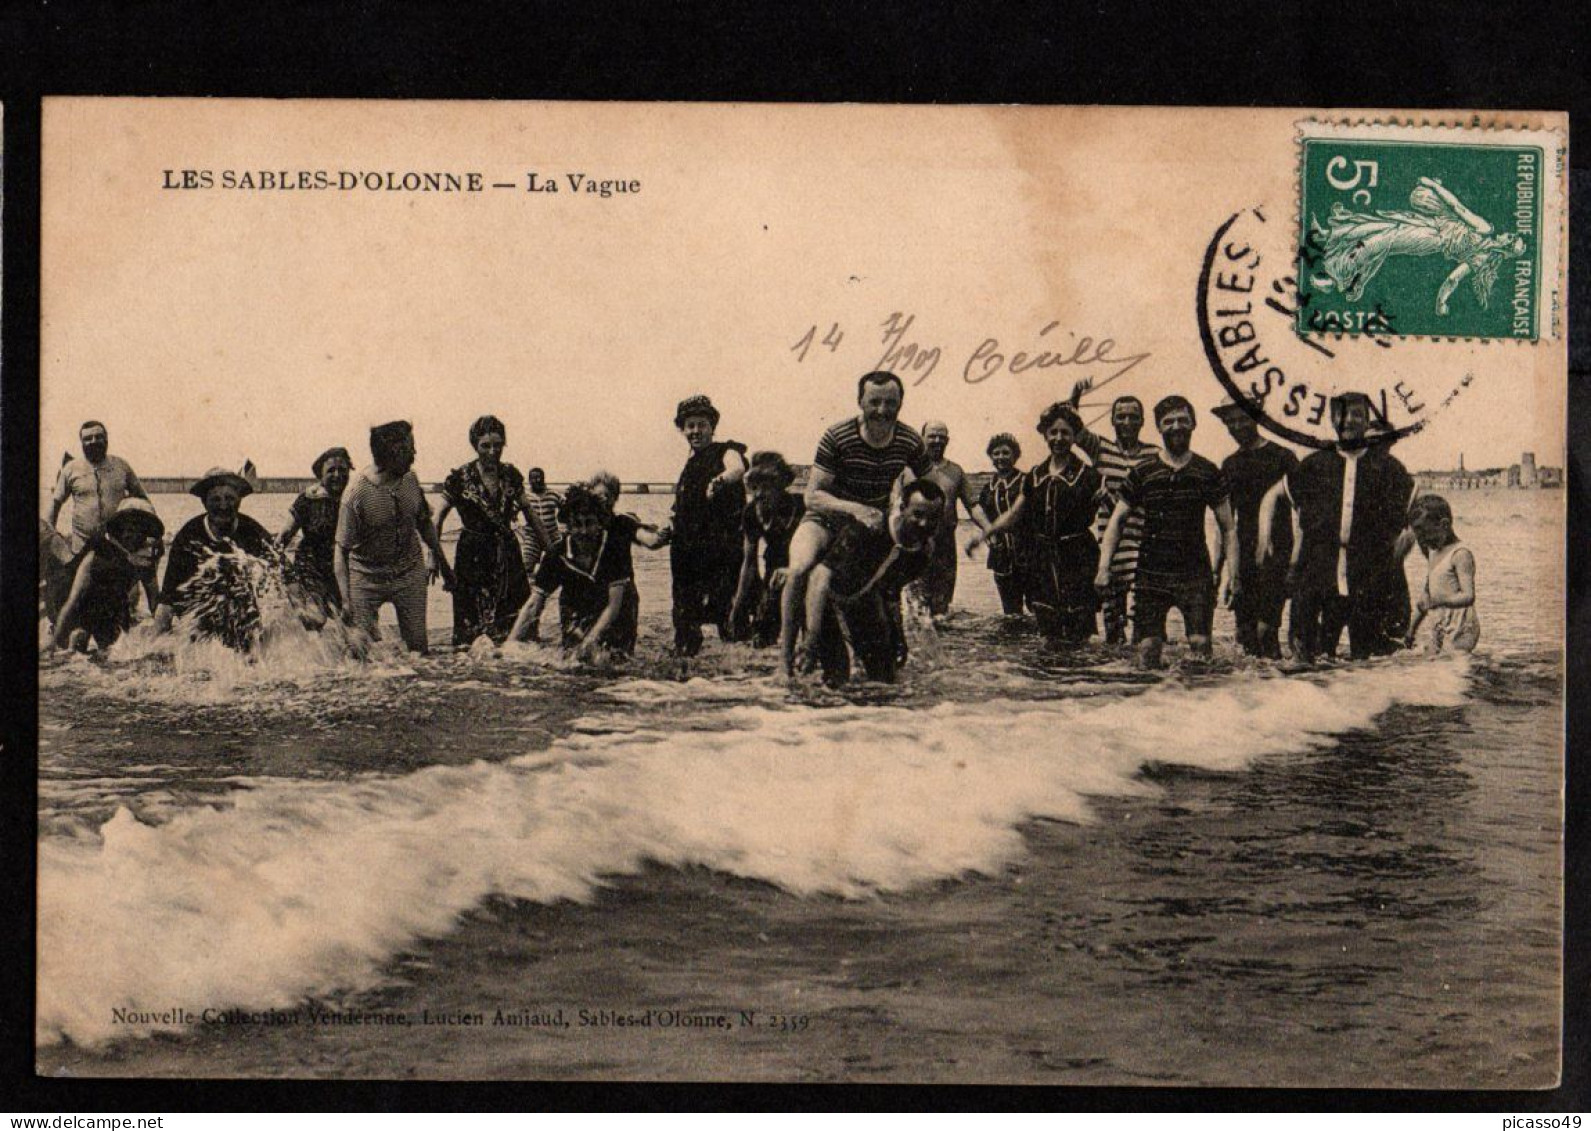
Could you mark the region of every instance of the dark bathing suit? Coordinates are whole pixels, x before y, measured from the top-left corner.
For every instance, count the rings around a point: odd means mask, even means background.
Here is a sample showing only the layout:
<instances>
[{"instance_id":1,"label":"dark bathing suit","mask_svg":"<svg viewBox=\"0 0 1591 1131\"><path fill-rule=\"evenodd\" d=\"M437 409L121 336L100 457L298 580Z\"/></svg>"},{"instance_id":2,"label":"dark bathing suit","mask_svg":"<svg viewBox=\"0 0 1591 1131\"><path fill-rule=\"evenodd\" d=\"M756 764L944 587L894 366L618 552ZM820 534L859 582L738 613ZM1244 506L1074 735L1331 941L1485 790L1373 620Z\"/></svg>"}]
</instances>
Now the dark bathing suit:
<instances>
[{"instance_id":1,"label":"dark bathing suit","mask_svg":"<svg viewBox=\"0 0 1591 1131\"><path fill-rule=\"evenodd\" d=\"M535 588L546 594L560 592L560 623L563 647L569 648L580 644L607 606L611 586L622 583L627 587L620 612L598 643L620 656L632 654L636 643L638 624L638 598L634 584L629 533L633 533L633 527L624 526L615 518L606 532L591 570L586 572L572 560L571 541L566 537L558 548L542 557L534 581Z\"/></svg>"},{"instance_id":2,"label":"dark bathing suit","mask_svg":"<svg viewBox=\"0 0 1591 1131\"><path fill-rule=\"evenodd\" d=\"M1144 514L1144 534L1137 565L1134 643L1165 636L1166 616L1172 607L1180 610L1187 636L1210 636L1216 596L1205 535L1205 509L1214 509L1228 498L1227 487L1219 469L1206 458L1193 453L1184 467L1173 469L1160 458L1130 470L1122 484L1119 497L1131 506L1140 506Z\"/></svg>"},{"instance_id":3,"label":"dark bathing suit","mask_svg":"<svg viewBox=\"0 0 1591 1131\"><path fill-rule=\"evenodd\" d=\"M1278 630L1286 597L1286 578L1293 542L1290 506L1284 496L1274 515L1271 534L1272 554L1262 566L1256 562L1260 504L1270 488L1299 464L1292 451L1268 440L1254 450L1241 449L1226 458L1221 469L1228 486L1237 528L1239 591L1233 603L1238 645L1247 653L1275 658L1280 656ZM1268 626L1264 640L1259 637L1259 624Z\"/></svg>"},{"instance_id":4,"label":"dark bathing suit","mask_svg":"<svg viewBox=\"0 0 1591 1131\"><path fill-rule=\"evenodd\" d=\"M180 616L192 612L197 613L195 628L198 635L217 638L233 649L247 650L260 628L260 615L254 588L242 564L233 555L239 553L264 560L271 558L273 541L262 526L248 515L238 514L232 536L218 539L210 533L203 513L186 523L173 539L167 559L160 600ZM204 567L213 560L214 564L208 571Z\"/></svg>"},{"instance_id":5,"label":"dark bathing suit","mask_svg":"<svg viewBox=\"0 0 1591 1131\"><path fill-rule=\"evenodd\" d=\"M290 512L302 533L293 559L292 576L310 595L332 610L341 607L341 600L334 572L335 537L341 497L332 497L318 484L300 493L293 502Z\"/></svg>"},{"instance_id":6,"label":"dark bathing suit","mask_svg":"<svg viewBox=\"0 0 1591 1131\"><path fill-rule=\"evenodd\" d=\"M1077 460L1067 472L1054 473L1048 458L1024 475L1020 490L1025 503L1022 516L1023 538L1028 550L1027 597L1034 610L1040 629L1048 637L1074 642L1085 641L1094 634L1097 597L1093 585L1100 550L1093 529L1103 483L1099 471Z\"/></svg>"},{"instance_id":7,"label":"dark bathing suit","mask_svg":"<svg viewBox=\"0 0 1591 1131\"><path fill-rule=\"evenodd\" d=\"M871 681L893 682L906 648L900 610L901 592L906 585L921 576L929 566L933 541L914 551L897 546L889 534L849 520L839 530L819 561L832 571L828 602L814 652L827 684L838 686L849 680L852 652Z\"/></svg>"},{"instance_id":8,"label":"dark bathing suit","mask_svg":"<svg viewBox=\"0 0 1591 1131\"><path fill-rule=\"evenodd\" d=\"M453 644L466 647L483 633L499 644L505 639L530 592L517 533L513 525L524 498L524 478L513 465L499 464L497 492L489 490L477 464L473 461L450 472L441 494L458 512L462 525L455 555L454 617Z\"/></svg>"},{"instance_id":9,"label":"dark bathing suit","mask_svg":"<svg viewBox=\"0 0 1591 1131\"><path fill-rule=\"evenodd\" d=\"M728 640L734 636L728 621L742 561L742 512L745 506L744 492L738 484L724 484L714 495L707 494L710 482L725 471L725 454L731 450L744 457L747 446L733 441L716 441L689 456L676 485L673 512L674 533L670 545L675 648L681 655L694 656L702 646L704 624L716 625L721 639Z\"/></svg>"},{"instance_id":10,"label":"dark bathing suit","mask_svg":"<svg viewBox=\"0 0 1591 1131\"><path fill-rule=\"evenodd\" d=\"M1020 615L1024 610L1028 550L1021 531L1017 530L995 535L988 540L987 566L994 575L1004 614L1008 616ZM979 504L992 523L1008 511L1021 494L1025 474L1014 468L1007 475L994 477L981 489Z\"/></svg>"},{"instance_id":11,"label":"dark bathing suit","mask_svg":"<svg viewBox=\"0 0 1591 1131\"><path fill-rule=\"evenodd\" d=\"M786 492L780 496L768 518L764 519L753 502L745 507L742 525L743 538L763 546L763 574L756 581L741 614L745 624L735 626L737 635L750 635L755 646L766 647L778 641L780 629L780 602L778 593L766 584L776 569L788 568L790 541L805 512L805 502L800 496Z\"/></svg>"}]
</instances>

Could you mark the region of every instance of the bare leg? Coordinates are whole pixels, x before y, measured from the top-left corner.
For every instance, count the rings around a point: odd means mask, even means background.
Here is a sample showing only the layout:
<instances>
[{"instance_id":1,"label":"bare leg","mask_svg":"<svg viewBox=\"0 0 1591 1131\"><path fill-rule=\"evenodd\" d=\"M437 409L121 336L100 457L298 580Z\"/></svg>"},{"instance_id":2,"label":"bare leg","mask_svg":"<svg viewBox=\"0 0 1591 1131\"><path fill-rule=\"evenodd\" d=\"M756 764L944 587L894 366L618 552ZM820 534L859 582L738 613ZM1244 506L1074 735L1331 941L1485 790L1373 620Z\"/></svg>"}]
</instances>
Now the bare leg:
<instances>
[{"instance_id":1,"label":"bare leg","mask_svg":"<svg viewBox=\"0 0 1591 1131\"><path fill-rule=\"evenodd\" d=\"M816 522L803 522L798 526L791 539L788 571L780 598L781 621L780 644L783 669L787 675L793 674L796 637L803 621L808 576L830 541L831 536L828 530Z\"/></svg>"}]
</instances>

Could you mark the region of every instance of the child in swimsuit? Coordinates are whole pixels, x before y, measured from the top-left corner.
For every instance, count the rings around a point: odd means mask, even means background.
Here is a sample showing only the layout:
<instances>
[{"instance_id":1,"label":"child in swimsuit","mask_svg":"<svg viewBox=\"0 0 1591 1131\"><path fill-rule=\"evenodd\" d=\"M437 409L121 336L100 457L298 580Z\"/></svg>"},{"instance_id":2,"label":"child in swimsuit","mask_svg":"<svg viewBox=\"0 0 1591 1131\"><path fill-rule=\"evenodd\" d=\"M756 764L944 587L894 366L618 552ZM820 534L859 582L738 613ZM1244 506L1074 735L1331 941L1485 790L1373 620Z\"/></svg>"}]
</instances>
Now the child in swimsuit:
<instances>
[{"instance_id":1,"label":"child in swimsuit","mask_svg":"<svg viewBox=\"0 0 1591 1131\"><path fill-rule=\"evenodd\" d=\"M1451 508L1445 498L1427 493L1416 498L1411 505L1409 525L1428 560L1428 571L1424 589L1416 603L1416 616L1405 643L1412 648L1421 623L1429 618L1431 626L1427 650L1432 653L1473 651L1479 639L1480 623L1475 608L1475 563L1473 553L1454 534Z\"/></svg>"}]
</instances>

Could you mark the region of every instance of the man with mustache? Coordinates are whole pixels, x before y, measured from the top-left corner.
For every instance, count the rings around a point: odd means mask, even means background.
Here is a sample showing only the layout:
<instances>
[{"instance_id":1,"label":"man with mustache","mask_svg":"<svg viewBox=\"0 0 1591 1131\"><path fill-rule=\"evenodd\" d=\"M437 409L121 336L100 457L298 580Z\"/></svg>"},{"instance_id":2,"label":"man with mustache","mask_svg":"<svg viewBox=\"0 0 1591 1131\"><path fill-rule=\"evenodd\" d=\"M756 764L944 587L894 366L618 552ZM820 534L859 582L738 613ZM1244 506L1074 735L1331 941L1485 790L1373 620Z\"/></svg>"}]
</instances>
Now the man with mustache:
<instances>
[{"instance_id":1,"label":"man with mustache","mask_svg":"<svg viewBox=\"0 0 1591 1131\"><path fill-rule=\"evenodd\" d=\"M1156 403L1153 415L1165 446L1153 462L1130 469L1123 482L1105 534L1095 585L1102 595L1109 591L1112 581L1109 565L1133 506L1143 508L1144 531L1137 568L1134 637L1143 667L1160 667L1167 613L1174 607L1181 612L1191 652L1208 657L1217 588L1215 576L1222 576L1220 601L1227 606L1238 591L1236 530L1225 480L1212 462L1190 451L1195 422L1194 408L1184 397L1172 395ZM1220 533L1215 564L1211 567L1205 540L1205 509L1213 510Z\"/></svg>"},{"instance_id":2,"label":"man with mustache","mask_svg":"<svg viewBox=\"0 0 1591 1131\"><path fill-rule=\"evenodd\" d=\"M147 500L147 493L130 465L120 457L108 454L108 431L103 423L92 419L82 424L79 431L83 457L69 459L61 468L54 488L48 522L52 531L67 500L72 502L71 533L66 544L70 557L63 569L54 572L46 596L46 611L53 622L71 586L77 567L88 545L102 530L124 500L130 497Z\"/></svg>"},{"instance_id":3,"label":"man with mustache","mask_svg":"<svg viewBox=\"0 0 1591 1131\"><path fill-rule=\"evenodd\" d=\"M1305 663L1333 654L1346 627L1352 659L1392 653L1401 647L1398 625L1407 626L1407 592L1401 569L1408 542L1400 542L1414 490L1414 479L1390 452L1390 442L1370 436L1373 411L1369 397L1357 391L1334 396L1328 404L1338 441L1333 448L1312 452L1267 493L1260 509L1258 558L1262 563L1272 555L1271 524L1277 504L1284 497L1293 505L1293 540L1287 583L1292 597L1291 634L1296 659Z\"/></svg>"},{"instance_id":4,"label":"man with mustache","mask_svg":"<svg viewBox=\"0 0 1591 1131\"><path fill-rule=\"evenodd\" d=\"M806 488L806 514L791 540L789 571L781 602L781 655L786 676L794 673L796 635L802 626L815 639L822 610L806 602L807 578L837 533L851 520L881 534L886 530L887 516L900 485L928 473L931 463L921 435L898 420L904 393L903 383L893 372L877 371L864 374L858 381L859 415L831 426L821 438Z\"/></svg>"}]
</instances>

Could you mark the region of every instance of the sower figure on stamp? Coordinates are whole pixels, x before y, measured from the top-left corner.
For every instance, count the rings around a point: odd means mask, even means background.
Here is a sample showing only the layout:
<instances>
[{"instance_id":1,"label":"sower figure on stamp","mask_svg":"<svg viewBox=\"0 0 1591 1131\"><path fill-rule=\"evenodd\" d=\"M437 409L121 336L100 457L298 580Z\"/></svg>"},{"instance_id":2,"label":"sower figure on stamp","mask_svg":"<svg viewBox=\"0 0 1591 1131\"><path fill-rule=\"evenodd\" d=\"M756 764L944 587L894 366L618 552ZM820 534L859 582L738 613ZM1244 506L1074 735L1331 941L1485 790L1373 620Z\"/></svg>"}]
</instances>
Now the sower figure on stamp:
<instances>
[{"instance_id":1,"label":"sower figure on stamp","mask_svg":"<svg viewBox=\"0 0 1591 1131\"><path fill-rule=\"evenodd\" d=\"M1291 624L1295 657L1306 663L1334 653L1344 627L1348 630L1351 656L1356 659L1395 652L1403 642L1389 631L1400 621L1391 607L1406 589L1400 552L1407 548L1400 541L1414 487L1413 479L1384 443L1367 443L1372 403L1364 393L1350 392L1331 398L1330 411L1339 440L1334 448L1313 452L1267 493L1260 509L1258 558L1262 563L1275 551L1267 536L1277 506L1283 497L1292 504L1294 542L1288 573L1293 605Z\"/></svg>"},{"instance_id":2,"label":"sower figure on stamp","mask_svg":"<svg viewBox=\"0 0 1591 1131\"><path fill-rule=\"evenodd\" d=\"M1167 615L1173 606L1181 611L1190 650L1197 656L1208 656L1219 575L1222 605L1229 605L1242 588L1237 572L1237 539L1226 484L1215 464L1191 451L1191 436L1196 424L1193 406L1181 396L1168 396L1156 404L1153 415L1166 447L1152 463L1131 469L1124 480L1106 532L1095 586L1107 593L1112 583L1108 562L1133 506L1143 508L1144 532L1135 584L1134 638L1144 667L1159 667L1165 637ZM1219 533L1216 560L1212 571L1205 539L1205 509L1214 512Z\"/></svg>"},{"instance_id":3,"label":"sower figure on stamp","mask_svg":"<svg viewBox=\"0 0 1591 1131\"><path fill-rule=\"evenodd\" d=\"M703 643L702 626L714 624L722 641L732 639L730 613L742 564L742 515L745 503L741 482L747 469L745 444L713 438L721 416L708 397L697 394L679 403L674 422L692 451L681 472L675 490L670 546L675 647L678 656L696 656Z\"/></svg>"},{"instance_id":4,"label":"sower figure on stamp","mask_svg":"<svg viewBox=\"0 0 1591 1131\"><path fill-rule=\"evenodd\" d=\"M905 389L897 375L881 370L863 375L858 382L859 415L829 427L820 440L806 490L807 511L791 542L789 571L781 601L781 656L785 674L793 674L797 633L803 625L809 633L817 633L816 610L805 608L807 578L829 544L846 521L856 521L877 532L886 531L887 515L900 486L928 472L930 464L926 447L916 431L897 421Z\"/></svg>"},{"instance_id":5,"label":"sower figure on stamp","mask_svg":"<svg viewBox=\"0 0 1591 1131\"><path fill-rule=\"evenodd\" d=\"M977 508L978 501L962 466L946 457L950 436L948 428L943 422L933 421L924 424L922 436L930 458L930 469L925 475L939 484L946 498L941 527L934 538L934 556L922 578L913 584L913 591L936 619L948 613L953 599L957 576L957 550L955 536L959 507L964 507L981 531L987 532L988 521Z\"/></svg>"},{"instance_id":6,"label":"sower figure on stamp","mask_svg":"<svg viewBox=\"0 0 1591 1131\"><path fill-rule=\"evenodd\" d=\"M1130 469L1153 462L1161 449L1138 438L1145 419L1143 405L1135 396L1121 396L1113 402L1110 414L1114 439L1101 436L1084 427L1075 441L1102 477L1105 490L1096 521L1096 538L1102 541L1121 486ZM1122 644L1126 638L1130 595L1133 591L1143 530L1143 512L1134 507L1126 518L1115 552L1108 560L1111 572L1111 587L1101 598L1106 644ZM1092 387L1092 379L1083 379L1074 386L1070 402L1076 409L1083 394Z\"/></svg>"},{"instance_id":7,"label":"sower figure on stamp","mask_svg":"<svg viewBox=\"0 0 1591 1131\"><path fill-rule=\"evenodd\" d=\"M1228 488L1237 528L1239 592L1233 601L1238 646L1247 654L1272 659L1281 659L1279 630L1287 593L1287 569L1293 543L1290 515L1274 515L1268 531L1274 553L1262 565L1258 559L1260 509L1266 493L1299 464L1292 451L1263 437L1256 422L1257 406L1241 404L1229 398L1213 410L1238 445L1238 450L1226 458L1221 469Z\"/></svg>"}]
</instances>

